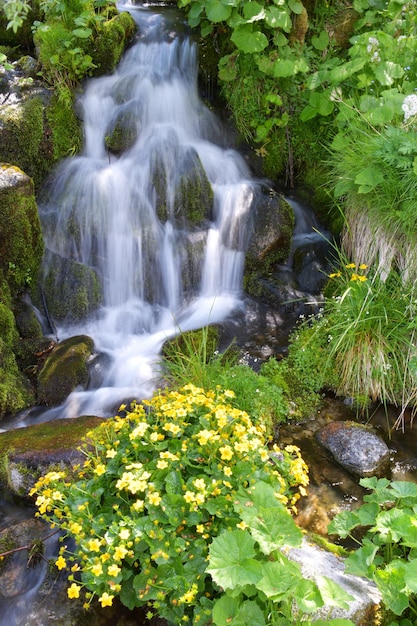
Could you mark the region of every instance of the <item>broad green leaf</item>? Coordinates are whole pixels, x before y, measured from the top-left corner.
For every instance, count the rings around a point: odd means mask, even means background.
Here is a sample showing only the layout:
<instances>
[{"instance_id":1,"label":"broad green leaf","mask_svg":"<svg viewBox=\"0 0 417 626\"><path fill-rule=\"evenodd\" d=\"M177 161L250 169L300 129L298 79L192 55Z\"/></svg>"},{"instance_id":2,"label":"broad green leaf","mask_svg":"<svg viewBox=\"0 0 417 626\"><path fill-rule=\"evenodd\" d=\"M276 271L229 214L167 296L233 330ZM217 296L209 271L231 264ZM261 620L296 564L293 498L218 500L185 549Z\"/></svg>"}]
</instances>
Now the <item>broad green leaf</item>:
<instances>
[{"instance_id":1,"label":"broad green leaf","mask_svg":"<svg viewBox=\"0 0 417 626\"><path fill-rule=\"evenodd\" d=\"M279 59L275 62L274 69L274 77L278 78L281 77L288 77L296 75L296 66L295 61L288 59Z\"/></svg>"},{"instance_id":2,"label":"broad green leaf","mask_svg":"<svg viewBox=\"0 0 417 626\"><path fill-rule=\"evenodd\" d=\"M266 11L265 20L268 26L272 28L279 28L288 33L290 32L292 27L292 23L290 15L286 8L271 6L272 7L267 7Z\"/></svg>"},{"instance_id":3,"label":"broad green leaf","mask_svg":"<svg viewBox=\"0 0 417 626\"><path fill-rule=\"evenodd\" d=\"M303 11L303 4L298 0L288 0L288 5L291 11L296 14L301 14Z\"/></svg>"},{"instance_id":4,"label":"broad green leaf","mask_svg":"<svg viewBox=\"0 0 417 626\"><path fill-rule=\"evenodd\" d=\"M409 499L414 500L414 503L417 503L417 484L413 482L409 481L392 481L390 485L393 493L394 497L400 499Z\"/></svg>"},{"instance_id":5,"label":"broad green leaf","mask_svg":"<svg viewBox=\"0 0 417 626\"><path fill-rule=\"evenodd\" d=\"M329 91L323 92L314 91L310 93L309 102L310 106L315 107L319 115L325 116L329 115L333 112L334 108L334 102L330 99L330 95Z\"/></svg>"},{"instance_id":6,"label":"broad green leaf","mask_svg":"<svg viewBox=\"0 0 417 626\"><path fill-rule=\"evenodd\" d=\"M193 26L199 25L198 24L200 20L200 17L203 11L203 7L201 4L197 3L193 3L188 14L188 18L190 22L192 19Z\"/></svg>"},{"instance_id":7,"label":"broad green leaf","mask_svg":"<svg viewBox=\"0 0 417 626\"><path fill-rule=\"evenodd\" d=\"M229 594L223 594L215 603L213 607L212 614L213 623L217 626L230 626L231 623L238 610L241 601L240 599L231 597Z\"/></svg>"},{"instance_id":8,"label":"broad green leaf","mask_svg":"<svg viewBox=\"0 0 417 626\"><path fill-rule=\"evenodd\" d=\"M384 176L380 169L375 166L371 165L364 169L360 171L356 176L354 181L357 186L358 184L358 193L363 194L369 193L371 191L380 184L384 180Z\"/></svg>"},{"instance_id":9,"label":"broad green leaf","mask_svg":"<svg viewBox=\"0 0 417 626\"><path fill-rule=\"evenodd\" d=\"M405 564L404 575L404 579L407 586L413 594L417 594L417 559L412 561Z\"/></svg>"},{"instance_id":10,"label":"broad green leaf","mask_svg":"<svg viewBox=\"0 0 417 626\"><path fill-rule=\"evenodd\" d=\"M262 567L260 563L253 558L256 554L254 547L255 542L247 531L235 530L233 531L226 531L214 539L210 547L209 554L209 566L206 571L211 575L216 583L225 589L232 589L249 584L256 584L262 575Z\"/></svg>"},{"instance_id":11,"label":"broad green leaf","mask_svg":"<svg viewBox=\"0 0 417 626\"><path fill-rule=\"evenodd\" d=\"M219 0L208 0L205 4L205 8L207 17L211 22L216 23L220 22L225 21L229 18L232 12L232 8L230 5L224 4Z\"/></svg>"},{"instance_id":12,"label":"broad green leaf","mask_svg":"<svg viewBox=\"0 0 417 626\"><path fill-rule=\"evenodd\" d=\"M361 525L361 521L356 511L351 511L345 510L337 514L330 523L328 527L328 534L336 534L342 538L346 538L355 527Z\"/></svg>"},{"instance_id":13,"label":"broad green leaf","mask_svg":"<svg viewBox=\"0 0 417 626\"><path fill-rule=\"evenodd\" d=\"M403 590L406 588L405 580L406 568L406 563L398 560L392 562L383 570L377 570L374 574L374 579L382 595L384 605L397 615L401 615L405 609L409 606L409 601L407 593Z\"/></svg>"},{"instance_id":14,"label":"broad green leaf","mask_svg":"<svg viewBox=\"0 0 417 626\"><path fill-rule=\"evenodd\" d=\"M342 588L342 587L329 578L324 576L316 576L316 582L324 603L325 607L337 607L345 609L349 609L351 602L355 599Z\"/></svg>"},{"instance_id":15,"label":"broad green leaf","mask_svg":"<svg viewBox=\"0 0 417 626\"><path fill-rule=\"evenodd\" d=\"M379 548L373 544L369 543L361 547L350 554L345 563L345 571L351 574L371 578L372 574L375 569L374 560Z\"/></svg>"},{"instance_id":16,"label":"broad green leaf","mask_svg":"<svg viewBox=\"0 0 417 626\"><path fill-rule=\"evenodd\" d=\"M323 606L323 600L320 592L315 582L308 579L300 579L294 591L294 599L298 607L302 613L312 613Z\"/></svg>"},{"instance_id":17,"label":"broad green leaf","mask_svg":"<svg viewBox=\"0 0 417 626\"><path fill-rule=\"evenodd\" d=\"M243 6L243 12L244 18L247 23L251 23L257 21L265 19L265 10L262 5L255 1L251 1L249 2L245 2Z\"/></svg>"},{"instance_id":18,"label":"broad green leaf","mask_svg":"<svg viewBox=\"0 0 417 626\"><path fill-rule=\"evenodd\" d=\"M399 65L390 61L378 63L374 69L374 74L380 84L386 86L390 86L394 83L395 79L401 78L404 74L403 68Z\"/></svg>"},{"instance_id":19,"label":"broad green leaf","mask_svg":"<svg viewBox=\"0 0 417 626\"><path fill-rule=\"evenodd\" d=\"M77 28L72 31L72 32L76 37L84 39L88 38L91 36L92 32L91 28Z\"/></svg>"},{"instance_id":20,"label":"broad green leaf","mask_svg":"<svg viewBox=\"0 0 417 626\"><path fill-rule=\"evenodd\" d=\"M266 596L274 601L278 602L285 598L291 590L292 591L298 583L301 576L300 568L297 564L287 559L281 562L275 561L269 561L262 564L263 577L257 583L257 588L261 590Z\"/></svg>"},{"instance_id":21,"label":"broad green leaf","mask_svg":"<svg viewBox=\"0 0 417 626\"><path fill-rule=\"evenodd\" d=\"M332 69L329 74L330 81L333 83L340 83L345 81L351 76L359 71L365 66L366 60L362 58L357 58Z\"/></svg>"},{"instance_id":22,"label":"broad green leaf","mask_svg":"<svg viewBox=\"0 0 417 626\"><path fill-rule=\"evenodd\" d=\"M171 494L181 494L182 492L183 482L181 472L178 470L172 470L166 475L165 479L166 491Z\"/></svg>"},{"instance_id":23,"label":"broad green leaf","mask_svg":"<svg viewBox=\"0 0 417 626\"><path fill-rule=\"evenodd\" d=\"M219 78L224 81L227 82L231 81L235 79L237 75L236 62L236 55L226 55L220 59L219 64Z\"/></svg>"},{"instance_id":24,"label":"broad green leaf","mask_svg":"<svg viewBox=\"0 0 417 626\"><path fill-rule=\"evenodd\" d=\"M253 31L251 24L244 24L234 30L231 36L231 39L238 49L244 52L251 53L260 52L266 48L268 44L268 40L264 33L257 30Z\"/></svg>"},{"instance_id":25,"label":"broad green leaf","mask_svg":"<svg viewBox=\"0 0 417 626\"><path fill-rule=\"evenodd\" d=\"M308 105L301 111L300 116L300 121L305 122L316 117L318 114L318 112L316 108L309 105Z\"/></svg>"},{"instance_id":26,"label":"broad green leaf","mask_svg":"<svg viewBox=\"0 0 417 626\"><path fill-rule=\"evenodd\" d=\"M329 37L327 31L324 30L320 32L319 36L313 36L311 40L313 47L320 51L323 51L328 47L329 43Z\"/></svg>"},{"instance_id":27,"label":"broad green leaf","mask_svg":"<svg viewBox=\"0 0 417 626\"><path fill-rule=\"evenodd\" d=\"M231 622L229 622L229 626L266 626L265 618L264 613L255 601L245 600L241 604L235 616Z\"/></svg>"},{"instance_id":28,"label":"broad green leaf","mask_svg":"<svg viewBox=\"0 0 417 626\"><path fill-rule=\"evenodd\" d=\"M359 509L355 510L362 526L372 526L375 524L377 517L380 512L380 506L376 503L364 503Z\"/></svg>"}]
</instances>

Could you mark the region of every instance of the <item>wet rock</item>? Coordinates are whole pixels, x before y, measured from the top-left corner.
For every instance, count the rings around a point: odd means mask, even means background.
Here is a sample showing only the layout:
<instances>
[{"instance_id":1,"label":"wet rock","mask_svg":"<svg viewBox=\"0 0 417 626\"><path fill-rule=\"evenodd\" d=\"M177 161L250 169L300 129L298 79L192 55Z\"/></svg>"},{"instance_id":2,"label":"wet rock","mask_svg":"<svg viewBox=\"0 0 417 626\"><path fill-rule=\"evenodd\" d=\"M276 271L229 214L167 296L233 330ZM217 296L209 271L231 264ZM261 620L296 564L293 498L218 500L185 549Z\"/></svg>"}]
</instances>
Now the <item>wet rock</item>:
<instances>
[{"instance_id":1,"label":"wet rock","mask_svg":"<svg viewBox=\"0 0 417 626\"><path fill-rule=\"evenodd\" d=\"M316 433L317 440L331 452L337 462L348 471L358 476L363 477L377 475L383 475L387 468L390 458L390 451L385 442L366 426L348 421L343 422L332 422Z\"/></svg>"},{"instance_id":2,"label":"wet rock","mask_svg":"<svg viewBox=\"0 0 417 626\"><path fill-rule=\"evenodd\" d=\"M377 618L381 601L381 596L375 584L369 580L344 573L344 562L342 558L303 539L302 547L291 549L287 555L290 559L300 564L304 577L316 580L320 576L325 576L329 578L353 597L348 609L331 608L331 618L349 619L359 626L367 626L374 623L378 623ZM327 607L318 611L318 616L325 620L329 616Z\"/></svg>"},{"instance_id":3,"label":"wet rock","mask_svg":"<svg viewBox=\"0 0 417 626\"><path fill-rule=\"evenodd\" d=\"M51 470L70 469L83 461L84 457L78 450L82 440L90 430L99 425L103 418L85 416L71 419L60 419L6 432L0 433L0 454L4 461L4 467L0 475L1 486L14 496L27 498L30 491L39 477Z\"/></svg>"},{"instance_id":4,"label":"wet rock","mask_svg":"<svg viewBox=\"0 0 417 626\"><path fill-rule=\"evenodd\" d=\"M47 406L56 406L62 403L73 390L78 387L85 389L89 381L89 374L87 362L92 353L94 346L93 341L89 336L82 335L69 338L63 341L54 348L48 356L44 364L40 370L37 381L38 402Z\"/></svg>"},{"instance_id":5,"label":"wet rock","mask_svg":"<svg viewBox=\"0 0 417 626\"><path fill-rule=\"evenodd\" d=\"M42 269L41 288L33 295L36 306L48 317L60 321L72 322L84 319L98 307L102 298L101 284L98 275L92 268L47 250L43 259Z\"/></svg>"}]
</instances>

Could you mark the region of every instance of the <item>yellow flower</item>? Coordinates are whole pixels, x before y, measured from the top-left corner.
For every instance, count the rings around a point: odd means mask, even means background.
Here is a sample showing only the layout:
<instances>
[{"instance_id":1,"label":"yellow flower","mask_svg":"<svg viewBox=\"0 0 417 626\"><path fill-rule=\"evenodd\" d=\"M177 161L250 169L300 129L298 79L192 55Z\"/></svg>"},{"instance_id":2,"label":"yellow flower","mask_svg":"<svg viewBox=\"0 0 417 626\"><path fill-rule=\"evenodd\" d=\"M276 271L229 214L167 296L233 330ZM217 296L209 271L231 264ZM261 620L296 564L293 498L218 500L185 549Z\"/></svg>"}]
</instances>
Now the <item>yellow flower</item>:
<instances>
[{"instance_id":1,"label":"yellow flower","mask_svg":"<svg viewBox=\"0 0 417 626\"><path fill-rule=\"evenodd\" d=\"M102 607L111 606L112 606L114 596L112 595L110 595L106 592L105 592L100 596L99 601L100 602Z\"/></svg>"},{"instance_id":2,"label":"yellow flower","mask_svg":"<svg viewBox=\"0 0 417 626\"><path fill-rule=\"evenodd\" d=\"M118 546L116 546L114 553L114 558L117 562L118 561L124 558L128 552L128 550L122 545Z\"/></svg>"},{"instance_id":3,"label":"yellow flower","mask_svg":"<svg viewBox=\"0 0 417 626\"><path fill-rule=\"evenodd\" d=\"M168 462L166 460L160 459L157 463L157 468L162 470L168 467Z\"/></svg>"},{"instance_id":4,"label":"yellow flower","mask_svg":"<svg viewBox=\"0 0 417 626\"><path fill-rule=\"evenodd\" d=\"M64 569L66 566L66 561L65 559L61 554L58 559L55 562L56 567L60 570Z\"/></svg>"},{"instance_id":5,"label":"yellow flower","mask_svg":"<svg viewBox=\"0 0 417 626\"><path fill-rule=\"evenodd\" d=\"M195 493L191 491L186 491L186 493L184 495L184 500L188 503L194 502L195 498Z\"/></svg>"},{"instance_id":6,"label":"yellow flower","mask_svg":"<svg viewBox=\"0 0 417 626\"><path fill-rule=\"evenodd\" d=\"M200 479L196 479L193 481L193 485L194 485L196 489L203 490L207 489L206 488L205 480L202 478Z\"/></svg>"},{"instance_id":7,"label":"yellow flower","mask_svg":"<svg viewBox=\"0 0 417 626\"><path fill-rule=\"evenodd\" d=\"M350 280L353 281L355 281L359 279L359 275L355 273L354 272L351 276Z\"/></svg>"},{"instance_id":8,"label":"yellow flower","mask_svg":"<svg viewBox=\"0 0 417 626\"><path fill-rule=\"evenodd\" d=\"M144 501L139 499L133 503L131 507L134 511L139 512L143 510L144 506Z\"/></svg>"},{"instance_id":9,"label":"yellow flower","mask_svg":"<svg viewBox=\"0 0 417 626\"><path fill-rule=\"evenodd\" d=\"M368 268L368 265L367 265L363 263L359 265L359 269L362 270L364 270Z\"/></svg>"},{"instance_id":10,"label":"yellow flower","mask_svg":"<svg viewBox=\"0 0 417 626\"><path fill-rule=\"evenodd\" d=\"M348 269L352 269L356 267L356 264L354 263L350 263L348 264L347 264L344 266Z\"/></svg>"},{"instance_id":11,"label":"yellow flower","mask_svg":"<svg viewBox=\"0 0 417 626\"><path fill-rule=\"evenodd\" d=\"M103 572L101 563L99 562L97 563L96 563L92 566L91 570L94 575L95 576L99 577L102 573Z\"/></svg>"},{"instance_id":12,"label":"yellow flower","mask_svg":"<svg viewBox=\"0 0 417 626\"><path fill-rule=\"evenodd\" d=\"M249 526L243 521L240 521L242 522L236 524L237 528L244 530Z\"/></svg>"},{"instance_id":13,"label":"yellow flower","mask_svg":"<svg viewBox=\"0 0 417 626\"><path fill-rule=\"evenodd\" d=\"M99 539L95 538L90 540L89 539L88 546L89 550L93 552L99 552L100 550L101 543Z\"/></svg>"},{"instance_id":14,"label":"yellow flower","mask_svg":"<svg viewBox=\"0 0 417 626\"><path fill-rule=\"evenodd\" d=\"M71 583L73 584L68 588L67 593L67 594L70 599L74 599L79 597L81 587L75 583Z\"/></svg>"},{"instance_id":15,"label":"yellow flower","mask_svg":"<svg viewBox=\"0 0 417 626\"><path fill-rule=\"evenodd\" d=\"M340 271L338 272L329 274L329 278L331 279L334 278L339 277L341 276L341 272Z\"/></svg>"},{"instance_id":16,"label":"yellow flower","mask_svg":"<svg viewBox=\"0 0 417 626\"><path fill-rule=\"evenodd\" d=\"M160 503L162 499L160 496L159 492L153 492L155 493L150 493L148 497L149 502L155 506L158 506Z\"/></svg>"},{"instance_id":17,"label":"yellow flower","mask_svg":"<svg viewBox=\"0 0 417 626\"><path fill-rule=\"evenodd\" d=\"M106 469L105 465L101 463L99 464L98 464L94 470L94 473L99 476L100 476L105 473Z\"/></svg>"},{"instance_id":18,"label":"yellow flower","mask_svg":"<svg viewBox=\"0 0 417 626\"><path fill-rule=\"evenodd\" d=\"M130 537L130 533L129 529L125 528L123 528L119 533L119 537L123 540L127 539Z\"/></svg>"},{"instance_id":19,"label":"yellow flower","mask_svg":"<svg viewBox=\"0 0 417 626\"><path fill-rule=\"evenodd\" d=\"M110 458L111 459L115 457L117 453L117 451L113 449L110 449L106 451L106 458Z\"/></svg>"},{"instance_id":20,"label":"yellow flower","mask_svg":"<svg viewBox=\"0 0 417 626\"><path fill-rule=\"evenodd\" d=\"M232 459L233 455L233 451L231 447L228 445L224 445L226 446L223 446L219 449L221 454L221 459L224 460L228 460Z\"/></svg>"},{"instance_id":21,"label":"yellow flower","mask_svg":"<svg viewBox=\"0 0 417 626\"><path fill-rule=\"evenodd\" d=\"M223 469L224 474L228 477L230 477L232 474L233 473L230 467L226 466Z\"/></svg>"},{"instance_id":22,"label":"yellow flower","mask_svg":"<svg viewBox=\"0 0 417 626\"><path fill-rule=\"evenodd\" d=\"M358 280L361 282L365 282L367 279L367 277L363 275L358 275Z\"/></svg>"},{"instance_id":23,"label":"yellow flower","mask_svg":"<svg viewBox=\"0 0 417 626\"><path fill-rule=\"evenodd\" d=\"M121 569L117 564L113 564L109 566L107 572L109 576L115 577L120 573Z\"/></svg>"}]
</instances>

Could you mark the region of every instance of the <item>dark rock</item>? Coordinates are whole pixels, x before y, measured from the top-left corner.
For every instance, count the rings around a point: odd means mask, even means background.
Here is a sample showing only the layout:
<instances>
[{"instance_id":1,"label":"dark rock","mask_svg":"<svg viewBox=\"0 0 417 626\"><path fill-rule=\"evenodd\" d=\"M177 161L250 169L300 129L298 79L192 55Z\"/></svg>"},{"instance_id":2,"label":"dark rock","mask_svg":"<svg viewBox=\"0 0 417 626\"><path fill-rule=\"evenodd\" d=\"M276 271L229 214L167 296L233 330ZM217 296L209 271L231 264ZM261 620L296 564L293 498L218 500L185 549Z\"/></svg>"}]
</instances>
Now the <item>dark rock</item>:
<instances>
[{"instance_id":1,"label":"dark rock","mask_svg":"<svg viewBox=\"0 0 417 626\"><path fill-rule=\"evenodd\" d=\"M363 477L383 474L386 469L390 459L390 450L383 440L374 433L369 427L349 421L343 422L331 422L315 434L321 444L332 453L336 461L347 470L356 475Z\"/></svg>"},{"instance_id":2,"label":"dark rock","mask_svg":"<svg viewBox=\"0 0 417 626\"><path fill-rule=\"evenodd\" d=\"M89 381L89 375L87 361L91 355L94 347L92 339L87 336L75 336L63 341L55 348L51 351L39 373L37 382L38 402L47 406L56 406L62 403L71 392L77 387L86 388Z\"/></svg>"}]
</instances>

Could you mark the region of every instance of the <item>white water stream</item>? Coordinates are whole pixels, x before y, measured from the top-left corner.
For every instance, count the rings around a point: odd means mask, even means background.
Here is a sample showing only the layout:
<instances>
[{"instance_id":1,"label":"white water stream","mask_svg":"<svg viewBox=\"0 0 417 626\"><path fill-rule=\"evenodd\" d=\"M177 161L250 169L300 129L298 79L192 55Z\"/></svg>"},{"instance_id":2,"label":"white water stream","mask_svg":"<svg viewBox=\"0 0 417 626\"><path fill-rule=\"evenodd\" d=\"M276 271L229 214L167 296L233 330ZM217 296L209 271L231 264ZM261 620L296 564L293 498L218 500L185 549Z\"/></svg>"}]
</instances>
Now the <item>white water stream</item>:
<instances>
[{"instance_id":1,"label":"white water stream","mask_svg":"<svg viewBox=\"0 0 417 626\"><path fill-rule=\"evenodd\" d=\"M59 339L83 333L92 336L97 352L106 356L110 365L99 388L72 392L63 407L54 410L61 418L85 414L108 415L126 398L142 398L152 394L158 374L159 354L164 341L181 331L197 328L223 320L241 305L241 289L247 233L247 224L257 187L240 155L223 145L224 133L219 122L198 96L196 45L189 37L176 34L168 12L134 5L122 5L119 10L129 10L138 25L139 39L127 52L114 74L90 81L81 100L85 130L85 148L81 155L65 161L56 174L48 201L40 209L47 249L95 270L103 285L103 304L98 312L81 325L63 325L57 328ZM213 190L213 206L203 229L185 230L175 193L190 162L202 166ZM116 157L107 151L105 140L120 120L128 120L133 140L129 149ZM158 217L156 180L162 176L166 184L166 222Z\"/></svg>"}]
</instances>

